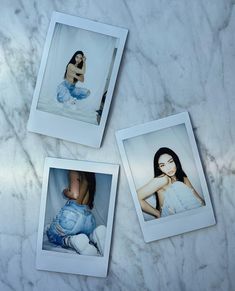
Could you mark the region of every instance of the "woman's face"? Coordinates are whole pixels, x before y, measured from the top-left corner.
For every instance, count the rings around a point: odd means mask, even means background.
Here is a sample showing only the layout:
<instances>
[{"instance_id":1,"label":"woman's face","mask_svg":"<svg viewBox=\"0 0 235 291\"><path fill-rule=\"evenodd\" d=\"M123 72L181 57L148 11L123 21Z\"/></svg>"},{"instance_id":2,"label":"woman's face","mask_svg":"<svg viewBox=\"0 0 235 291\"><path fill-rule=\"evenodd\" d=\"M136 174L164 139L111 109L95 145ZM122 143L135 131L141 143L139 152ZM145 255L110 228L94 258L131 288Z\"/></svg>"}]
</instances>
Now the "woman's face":
<instances>
[{"instance_id":1,"label":"woman's face","mask_svg":"<svg viewBox=\"0 0 235 291\"><path fill-rule=\"evenodd\" d=\"M176 165L171 155L167 154L164 154L160 156L158 162L159 169L165 174L170 177L174 176L177 170Z\"/></svg>"},{"instance_id":2,"label":"woman's face","mask_svg":"<svg viewBox=\"0 0 235 291\"><path fill-rule=\"evenodd\" d=\"M83 60L83 56L81 54L77 54L75 57L75 60L76 64L82 63L80 62Z\"/></svg>"}]
</instances>

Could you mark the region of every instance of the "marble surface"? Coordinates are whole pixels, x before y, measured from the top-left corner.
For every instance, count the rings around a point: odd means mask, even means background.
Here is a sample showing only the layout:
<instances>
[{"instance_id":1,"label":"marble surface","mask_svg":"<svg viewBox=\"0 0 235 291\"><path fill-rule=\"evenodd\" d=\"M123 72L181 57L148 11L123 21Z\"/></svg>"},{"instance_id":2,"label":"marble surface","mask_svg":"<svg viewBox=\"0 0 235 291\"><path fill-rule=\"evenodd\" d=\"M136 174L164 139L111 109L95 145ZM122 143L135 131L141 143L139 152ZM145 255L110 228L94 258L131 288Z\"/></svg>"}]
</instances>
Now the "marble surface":
<instances>
[{"instance_id":1,"label":"marble surface","mask_svg":"<svg viewBox=\"0 0 235 291\"><path fill-rule=\"evenodd\" d=\"M111 1L56 0L52 1L4 0L1 2L0 23L0 182L0 290L146 290L235 290L235 217L234 213L235 201L234 189L235 177L234 125L235 121L235 13L234 0L187 0ZM189 110L206 175L217 220L216 226L148 244L144 243L134 206L123 167L121 169L117 199L108 277L104 279L40 271L35 270L35 255L44 158L48 156L109 162L121 164L120 158L114 134L117 130L180 112ZM102 146L99 150L44 136L27 132L26 126L43 48L51 14L54 10L128 28L129 34L123 58Z\"/></svg>"}]
</instances>

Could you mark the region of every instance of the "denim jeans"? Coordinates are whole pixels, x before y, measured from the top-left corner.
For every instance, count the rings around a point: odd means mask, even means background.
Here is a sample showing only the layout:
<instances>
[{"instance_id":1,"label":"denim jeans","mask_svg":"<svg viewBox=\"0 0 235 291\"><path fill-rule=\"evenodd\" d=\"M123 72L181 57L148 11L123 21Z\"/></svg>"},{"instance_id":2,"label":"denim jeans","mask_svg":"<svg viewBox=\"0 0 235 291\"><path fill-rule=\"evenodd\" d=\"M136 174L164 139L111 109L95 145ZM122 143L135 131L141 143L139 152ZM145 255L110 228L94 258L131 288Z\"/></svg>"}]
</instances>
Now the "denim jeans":
<instances>
[{"instance_id":1,"label":"denim jeans","mask_svg":"<svg viewBox=\"0 0 235 291\"><path fill-rule=\"evenodd\" d=\"M75 98L79 100L82 99L86 98L89 96L90 92L88 89L84 88L76 87L75 84L73 84L69 82L66 80L65 80L60 84L58 85L57 90L57 100L61 103L65 102L72 98Z\"/></svg>"},{"instance_id":2,"label":"denim jeans","mask_svg":"<svg viewBox=\"0 0 235 291\"><path fill-rule=\"evenodd\" d=\"M78 233L83 233L89 236L92 233L96 226L95 218L89 209L87 205L83 205L79 204L74 200L68 200L68 202L62 207L57 215L53 220L50 226L47 231L47 235L50 242L54 243L63 247L67 247L64 243L64 239L66 236L80 234Z\"/></svg>"}]
</instances>

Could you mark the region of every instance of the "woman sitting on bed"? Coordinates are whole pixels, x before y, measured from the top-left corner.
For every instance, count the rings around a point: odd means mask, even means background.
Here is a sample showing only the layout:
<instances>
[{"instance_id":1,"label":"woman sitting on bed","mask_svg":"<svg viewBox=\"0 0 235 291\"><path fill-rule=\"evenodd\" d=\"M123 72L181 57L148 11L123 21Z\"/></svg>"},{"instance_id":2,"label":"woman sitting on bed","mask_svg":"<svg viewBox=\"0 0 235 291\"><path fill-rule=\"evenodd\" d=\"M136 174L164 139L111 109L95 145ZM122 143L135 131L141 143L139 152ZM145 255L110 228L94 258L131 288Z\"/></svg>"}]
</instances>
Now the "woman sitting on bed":
<instances>
[{"instance_id":1,"label":"woman sitting on bed","mask_svg":"<svg viewBox=\"0 0 235 291\"><path fill-rule=\"evenodd\" d=\"M71 170L69 173L69 188L64 189L63 193L68 199L67 203L62 207L57 215L53 220L47 231L47 235L50 242L65 248L71 248L80 254L85 255L103 255L106 228L102 225L96 228L95 218L91 211L93 204L96 187L96 183L95 174L90 172L81 172Z\"/></svg>"},{"instance_id":2,"label":"woman sitting on bed","mask_svg":"<svg viewBox=\"0 0 235 291\"><path fill-rule=\"evenodd\" d=\"M154 178L150 180L147 184L142 187L137 191L140 204L143 211L158 218L178 213L205 205L205 201L201 197L196 191L190 182L187 176L183 170L179 159L175 152L168 148L162 147L156 153L154 159ZM152 207L145 199L154 194L155 194L157 202L156 208Z\"/></svg>"}]
</instances>

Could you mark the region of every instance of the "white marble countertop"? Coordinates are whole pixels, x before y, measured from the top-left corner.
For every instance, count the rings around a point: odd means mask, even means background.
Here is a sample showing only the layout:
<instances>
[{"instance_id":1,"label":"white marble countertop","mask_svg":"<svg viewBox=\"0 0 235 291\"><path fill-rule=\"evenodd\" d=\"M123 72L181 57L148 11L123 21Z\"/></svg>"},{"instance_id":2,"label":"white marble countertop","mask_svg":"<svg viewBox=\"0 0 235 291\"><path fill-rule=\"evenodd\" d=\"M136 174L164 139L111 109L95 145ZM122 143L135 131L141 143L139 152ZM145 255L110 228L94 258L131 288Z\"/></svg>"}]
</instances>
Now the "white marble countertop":
<instances>
[{"instance_id":1,"label":"white marble countertop","mask_svg":"<svg viewBox=\"0 0 235 291\"><path fill-rule=\"evenodd\" d=\"M3 0L1 4L0 21L0 182L0 290L175 290L235 290L235 217L234 213L235 199L233 185L235 178L234 126L235 122L235 14L234 1L229 0L221 1L206 0L194 1L153 0L147 1L88 1L58 0L53 1ZM189 111L208 183L217 222L216 226L147 244L144 242L123 167L121 169L117 198L108 277L104 279L40 271L35 270L36 243L44 159L46 156L108 162L121 164L120 158L114 134L117 130L183 111ZM51 14L54 10L128 28L129 32L102 146L100 150L40 135L27 132L26 127L38 70Z\"/></svg>"}]
</instances>

